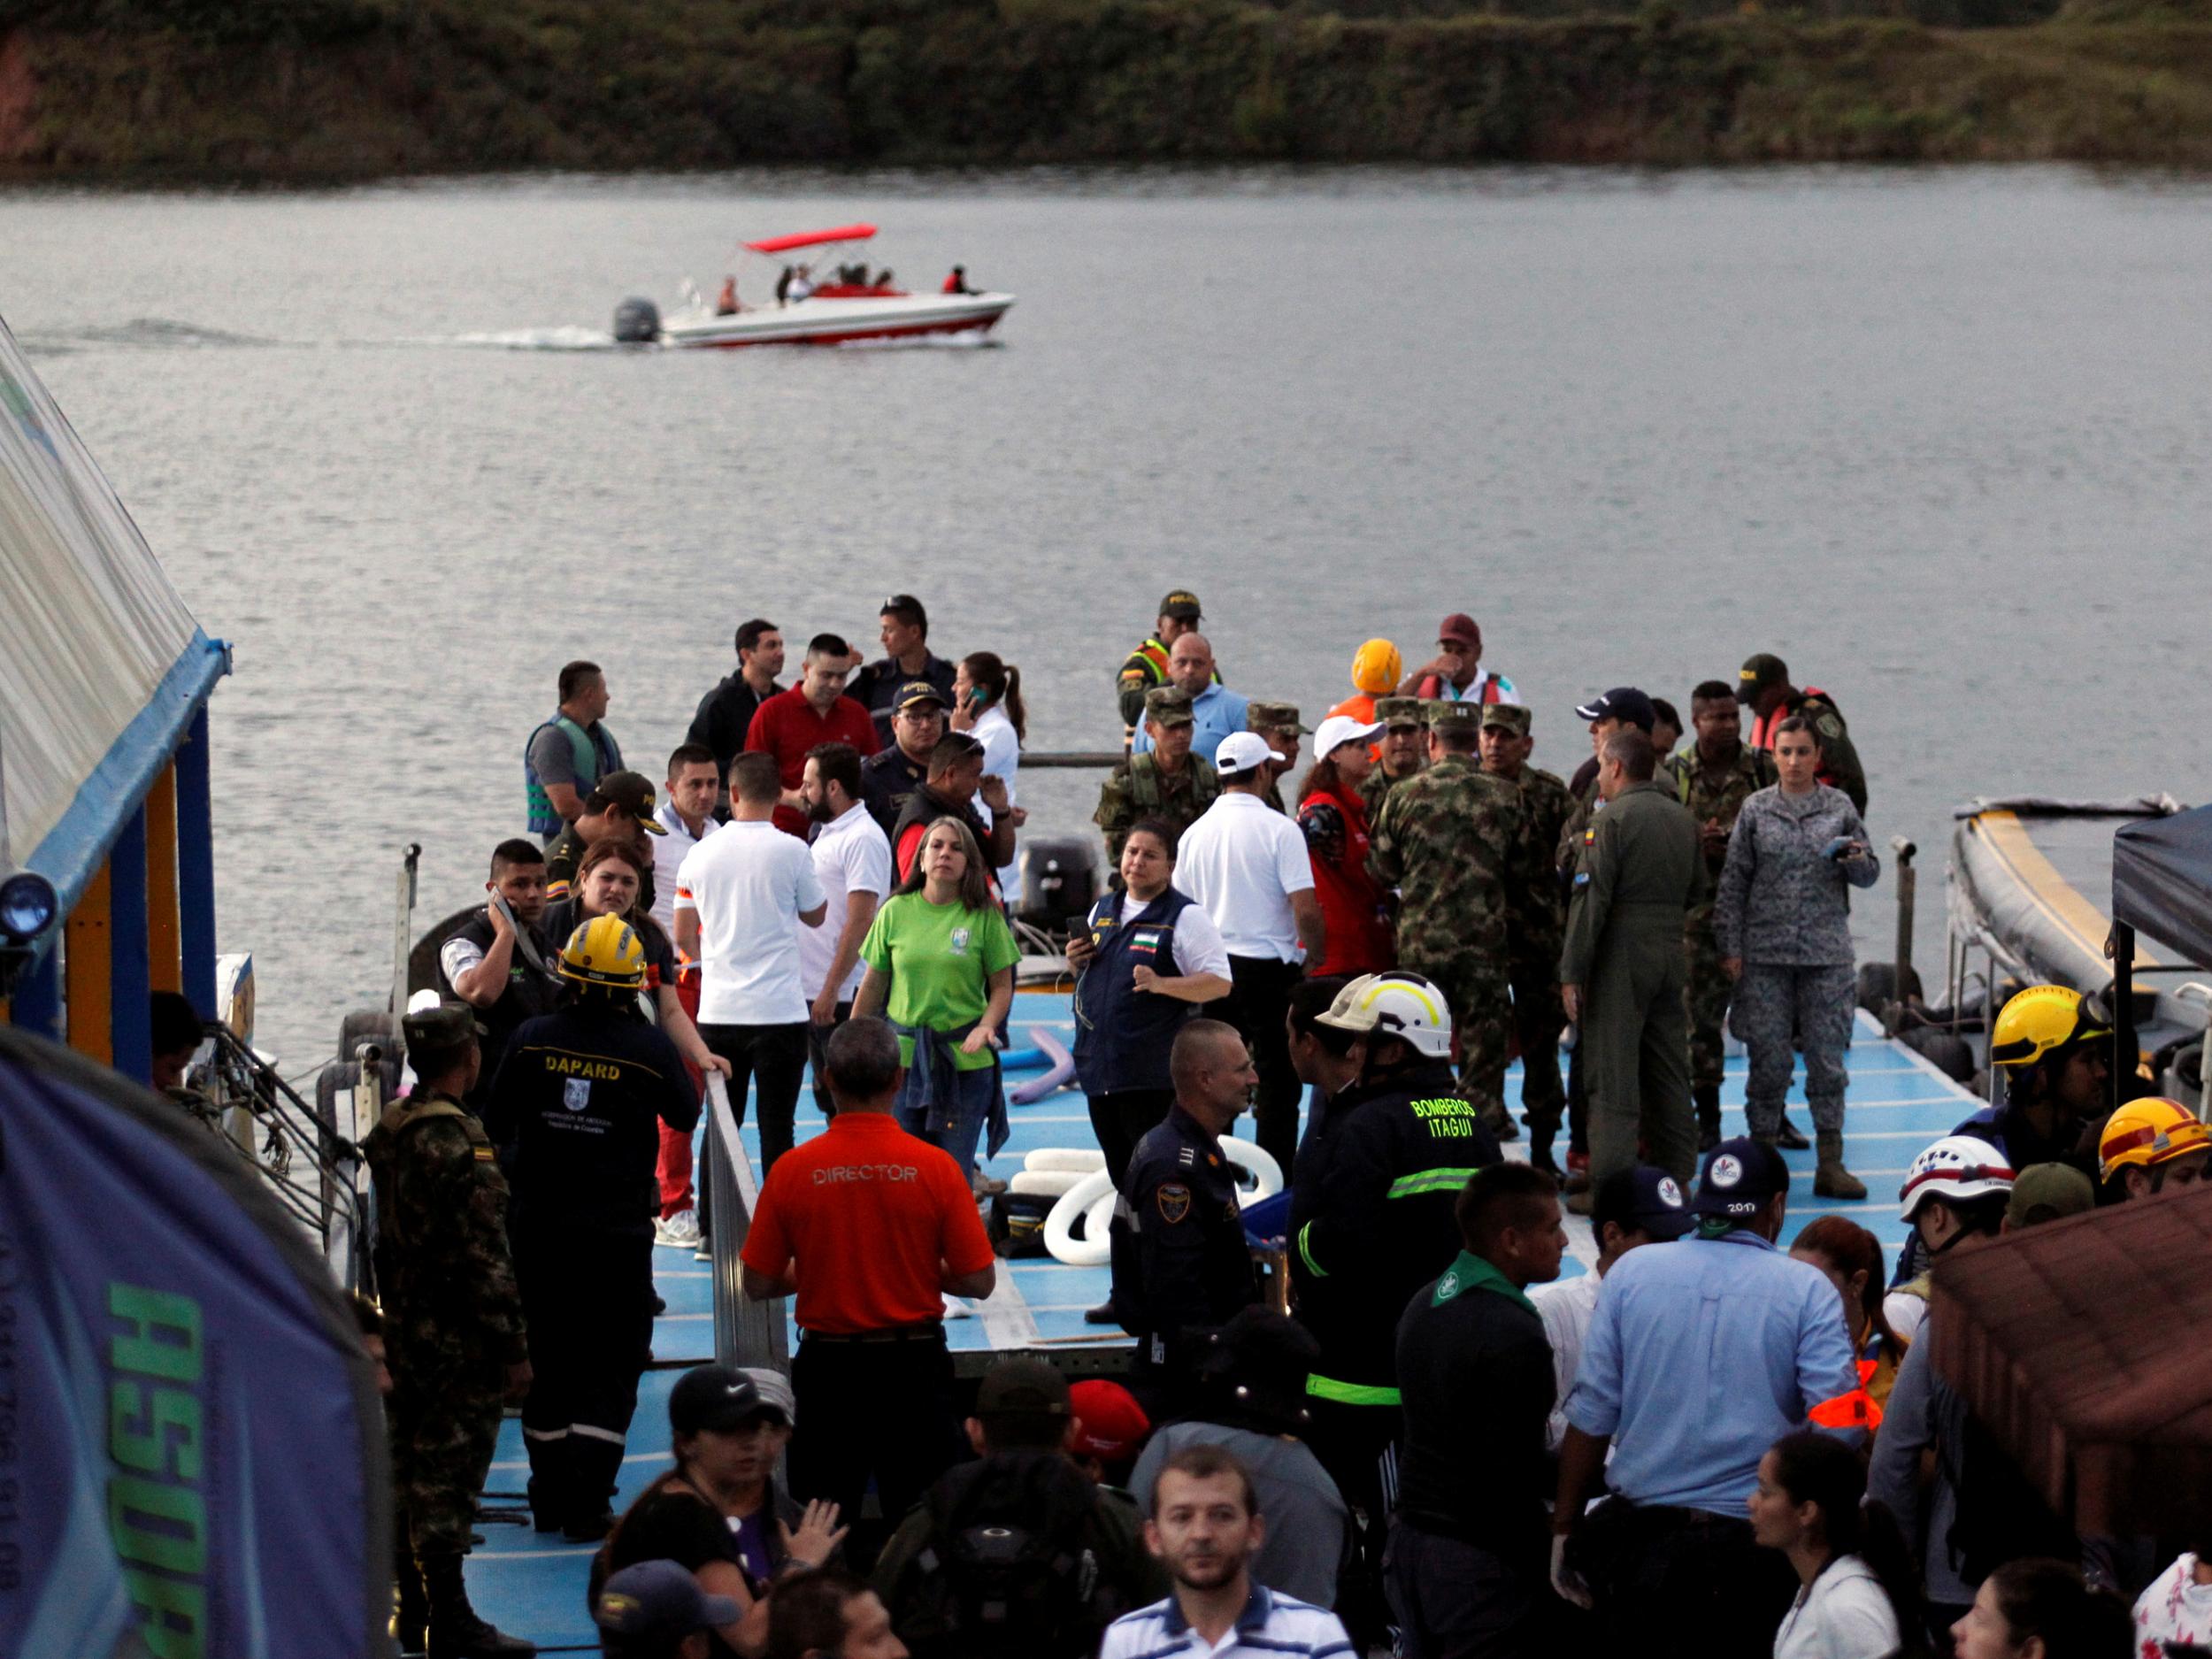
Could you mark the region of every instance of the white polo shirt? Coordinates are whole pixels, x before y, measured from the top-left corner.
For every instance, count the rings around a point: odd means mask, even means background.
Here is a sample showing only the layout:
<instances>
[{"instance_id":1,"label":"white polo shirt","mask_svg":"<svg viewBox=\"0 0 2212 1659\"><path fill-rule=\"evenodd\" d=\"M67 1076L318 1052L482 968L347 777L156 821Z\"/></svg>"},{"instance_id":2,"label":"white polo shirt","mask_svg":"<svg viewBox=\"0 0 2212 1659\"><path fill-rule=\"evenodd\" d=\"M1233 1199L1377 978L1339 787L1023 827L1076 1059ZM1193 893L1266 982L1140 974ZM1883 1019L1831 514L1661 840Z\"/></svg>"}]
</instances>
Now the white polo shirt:
<instances>
[{"instance_id":1,"label":"white polo shirt","mask_svg":"<svg viewBox=\"0 0 2212 1659\"><path fill-rule=\"evenodd\" d=\"M1240 1617L1218 1643L1207 1643L1186 1620L1175 1596L1123 1616L1108 1627L1100 1649L1100 1659L1164 1659L1191 1655L1194 1659L1356 1659L1356 1651L1339 1619L1330 1612L1255 1583Z\"/></svg>"},{"instance_id":2,"label":"white polo shirt","mask_svg":"<svg viewBox=\"0 0 2212 1659\"><path fill-rule=\"evenodd\" d=\"M674 933L674 900L681 864L692 849L718 826L710 816L705 821L704 833L695 838L672 803L662 803L654 815L667 833L663 835L644 837L651 845L654 864L654 902L650 914L672 941Z\"/></svg>"},{"instance_id":3,"label":"white polo shirt","mask_svg":"<svg viewBox=\"0 0 2212 1659\"><path fill-rule=\"evenodd\" d=\"M892 887L892 855L888 838L863 804L856 803L839 818L819 827L809 848L813 870L829 908L819 928L801 929L799 939L803 992L810 1002L821 990L834 960L837 943L843 929L849 895L860 890L874 894L879 903ZM856 956L849 973L835 1000L849 1002L856 994L864 971Z\"/></svg>"},{"instance_id":4,"label":"white polo shirt","mask_svg":"<svg viewBox=\"0 0 2212 1659\"><path fill-rule=\"evenodd\" d=\"M1203 908L1217 926L1230 956L1295 962L1302 954L1289 897L1315 887L1308 849L1302 832L1291 818L1271 809L1259 796L1225 791L1180 838L1173 884Z\"/></svg>"},{"instance_id":5,"label":"white polo shirt","mask_svg":"<svg viewBox=\"0 0 2212 1659\"><path fill-rule=\"evenodd\" d=\"M731 821L701 841L683 861L679 873L674 909L695 910L700 928L701 994L697 1021L703 1025L776 1025L805 1023L808 1010L801 987L798 914L826 903L807 845L768 822Z\"/></svg>"}]
</instances>

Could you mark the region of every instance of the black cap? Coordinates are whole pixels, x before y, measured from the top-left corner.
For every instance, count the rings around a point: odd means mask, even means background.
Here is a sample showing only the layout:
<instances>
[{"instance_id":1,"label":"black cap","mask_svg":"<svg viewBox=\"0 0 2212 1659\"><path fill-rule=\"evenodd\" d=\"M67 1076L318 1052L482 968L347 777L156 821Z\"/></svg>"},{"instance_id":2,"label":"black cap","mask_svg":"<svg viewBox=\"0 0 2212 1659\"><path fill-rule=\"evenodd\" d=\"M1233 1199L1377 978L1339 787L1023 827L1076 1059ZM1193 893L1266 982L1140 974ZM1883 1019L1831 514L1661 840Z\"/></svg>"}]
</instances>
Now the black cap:
<instances>
[{"instance_id":1,"label":"black cap","mask_svg":"<svg viewBox=\"0 0 2212 1659\"><path fill-rule=\"evenodd\" d=\"M902 712L926 702L941 710L949 706L949 698L935 686L926 681L917 680L908 682L900 687L894 700L894 710Z\"/></svg>"},{"instance_id":2,"label":"black cap","mask_svg":"<svg viewBox=\"0 0 2212 1659\"><path fill-rule=\"evenodd\" d=\"M1747 697L1754 697L1771 686L1788 684L1788 670L1783 660L1773 653L1755 653L1744 662L1739 672L1739 684Z\"/></svg>"},{"instance_id":3,"label":"black cap","mask_svg":"<svg viewBox=\"0 0 2212 1659\"><path fill-rule=\"evenodd\" d=\"M1069 1386L1061 1373L1048 1363L1034 1357L1017 1356L998 1361L986 1372L978 1388L975 1414L981 1419L1012 1417L1069 1417L1071 1410Z\"/></svg>"},{"instance_id":4,"label":"black cap","mask_svg":"<svg viewBox=\"0 0 2212 1659\"><path fill-rule=\"evenodd\" d=\"M668 1409L672 1430L678 1434L695 1434L703 1431L730 1432L764 1417L787 1424L787 1415L779 1404L765 1399L751 1378L741 1371L712 1364L696 1367L686 1372L671 1389Z\"/></svg>"},{"instance_id":5,"label":"black cap","mask_svg":"<svg viewBox=\"0 0 2212 1659\"><path fill-rule=\"evenodd\" d=\"M657 796L652 783L641 774L630 771L618 771L605 774L596 782L586 803L587 807L618 806L648 833L664 836L667 828L657 819Z\"/></svg>"},{"instance_id":6,"label":"black cap","mask_svg":"<svg viewBox=\"0 0 2212 1659\"><path fill-rule=\"evenodd\" d=\"M1163 598L1156 614L1187 621L1202 620L1202 607L1197 595L1187 590L1178 589L1170 592Z\"/></svg>"},{"instance_id":7,"label":"black cap","mask_svg":"<svg viewBox=\"0 0 2212 1659\"><path fill-rule=\"evenodd\" d=\"M1656 711L1648 695L1640 689L1629 687L1614 687L1590 703L1577 707L1576 712L1584 720L1593 722L1609 718L1639 727L1647 734L1652 732L1656 722Z\"/></svg>"},{"instance_id":8,"label":"black cap","mask_svg":"<svg viewBox=\"0 0 2212 1659\"><path fill-rule=\"evenodd\" d=\"M1747 1136L1720 1141L1706 1157L1694 1210L1700 1217L1746 1220L1756 1216L1772 1198L1790 1191L1790 1172L1779 1151L1772 1145Z\"/></svg>"},{"instance_id":9,"label":"black cap","mask_svg":"<svg viewBox=\"0 0 2212 1659\"><path fill-rule=\"evenodd\" d=\"M1647 1165L1636 1165L1603 1179L1593 1191L1591 1220L1594 1230L1601 1231L1607 1221L1616 1222L1625 1230L1643 1232L1655 1240L1669 1241L1685 1235L1696 1223L1679 1184L1663 1171Z\"/></svg>"}]
</instances>

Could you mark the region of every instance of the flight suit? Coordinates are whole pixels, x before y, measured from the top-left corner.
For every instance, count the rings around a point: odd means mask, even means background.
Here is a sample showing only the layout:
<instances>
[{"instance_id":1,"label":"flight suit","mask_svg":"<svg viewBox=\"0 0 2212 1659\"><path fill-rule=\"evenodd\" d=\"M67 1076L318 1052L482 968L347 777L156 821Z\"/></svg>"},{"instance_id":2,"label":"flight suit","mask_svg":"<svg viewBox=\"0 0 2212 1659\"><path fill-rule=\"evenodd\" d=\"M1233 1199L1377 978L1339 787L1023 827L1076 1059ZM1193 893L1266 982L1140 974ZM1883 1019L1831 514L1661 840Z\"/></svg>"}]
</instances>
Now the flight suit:
<instances>
[{"instance_id":1,"label":"flight suit","mask_svg":"<svg viewBox=\"0 0 2212 1659\"><path fill-rule=\"evenodd\" d=\"M1713 930L1714 898L1727 852L1725 840L1717 849L1705 846L1701 836L1702 878L1701 895L1686 914L1684 938L1692 1084L1702 1126L1718 1130L1718 1095L1724 1072L1724 1026L1733 987L1722 964ZM1733 759L1716 774L1707 772L1695 749L1670 761L1678 798L1700 826L1716 821L1723 831L1731 830L1746 799L1778 780L1771 757L1741 743Z\"/></svg>"},{"instance_id":2,"label":"flight suit","mask_svg":"<svg viewBox=\"0 0 2212 1659\"><path fill-rule=\"evenodd\" d=\"M1138 1144L1115 1208L1110 1231L1111 1302L1117 1320L1138 1340L1132 1379L1154 1395L1148 1405L1172 1410L1188 1401L1208 1333L1258 1298L1258 1287L1241 1216L1234 1171L1215 1136L1178 1104Z\"/></svg>"},{"instance_id":3,"label":"flight suit","mask_svg":"<svg viewBox=\"0 0 2212 1659\"><path fill-rule=\"evenodd\" d=\"M486 1127L512 1148L515 1257L530 1333L534 1383L521 1416L531 1466L530 1501L541 1529L589 1530L611 1496L651 1340L653 1294L651 1256L659 1204L657 1174L660 1121L687 1135L697 1125L701 1105L672 1041L638 1013L634 990L586 991L571 1005L525 1025L514 1034L495 1088Z\"/></svg>"},{"instance_id":4,"label":"flight suit","mask_svg":"<svg viewBox=\"0 0 2212 1659\"><path fill-rule=\"evenodd\" d=\"M1694 1177L1695 1154L1684 1002L1683 918L1702 889L1703 877L1696 820L1662 785L1648 780L1631 785L1595 813L1587 830L1571 900L1559 979L1579 987L1584 999L1580 1038L1590 1095L1590 1182L1594 1188L1608 1175L1637 1163L1640 1126L1651 1161L1686 1186Z\"/></svg>"}]
</instances>

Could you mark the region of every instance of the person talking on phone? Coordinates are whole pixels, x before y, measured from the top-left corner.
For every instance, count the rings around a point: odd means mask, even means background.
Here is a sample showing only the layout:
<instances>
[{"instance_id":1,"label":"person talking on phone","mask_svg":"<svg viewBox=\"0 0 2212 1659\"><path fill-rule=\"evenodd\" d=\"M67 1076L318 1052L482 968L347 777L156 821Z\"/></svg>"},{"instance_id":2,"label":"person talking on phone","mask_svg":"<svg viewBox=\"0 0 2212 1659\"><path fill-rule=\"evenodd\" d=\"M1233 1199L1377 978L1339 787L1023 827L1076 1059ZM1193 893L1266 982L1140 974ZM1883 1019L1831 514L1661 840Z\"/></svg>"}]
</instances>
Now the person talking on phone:
<instances>
[{"instance_id":1,"label":"person talking on phone","mask_svg":"<svg viewBox=\"0 0 2212 1659\"><path fill-rule=\"evenodd\" d=\"M547 865L544 853L534 841L519 837L501 842L493 851L486 889L489 900L440 945L441 995L465 1002L473 1010L483 1033L480 1039L481 1065L465 1101L480 1117L510 1037L525 1021L554 1010L561 987L551 965L555 952L541 927L547 908Z\"/></svg>"},{"instance_id":2,"label":"person talking on phone","mask_svg":"<svg viewBox=\"0 0 2212 1659\"><path fill-rule=\"evenodd\" d=\"M956 672L951 729L969 734L983 745L985 777L998 779L1004 786L1005 812L1018 830L1028 815L1017 805L1017 776L1026 733L1026 717L1018 668L989 651L971 653L958 663ZM1010 854L996 872L1002 894L1010 908L1018 907L1021 891L1018 855ZM999 811L986 805L991 823L995 824Z\"/></svg>"},{"instance_id":3,"label":"person talking on phone","mask_svg":"<svg viewBox=\"0 0 2212 1659\"><path fill-rule=\"evenodd\" d=\"M1798 1048L1804 1052L1808 1102L1815 1122L1818 1160L1814 1188L1817 1196L1863 1199L1867 1190L1843 1163L1843 1126L1847 1076L1843 1057L1851 1035L1855 981L1847 889L1873 886L1881 869L1856 807L1843 791L1818 781L1822 741L1812 719L1793 715L1776 726L1772 754L1780 781L1749 795L1735 818L1716 896L1713 926L1723 970L1735 981L1732 1022L1750 1054L1746 1113L1753 1138L1775 1142Z\"/></svg>"}]
</instances>

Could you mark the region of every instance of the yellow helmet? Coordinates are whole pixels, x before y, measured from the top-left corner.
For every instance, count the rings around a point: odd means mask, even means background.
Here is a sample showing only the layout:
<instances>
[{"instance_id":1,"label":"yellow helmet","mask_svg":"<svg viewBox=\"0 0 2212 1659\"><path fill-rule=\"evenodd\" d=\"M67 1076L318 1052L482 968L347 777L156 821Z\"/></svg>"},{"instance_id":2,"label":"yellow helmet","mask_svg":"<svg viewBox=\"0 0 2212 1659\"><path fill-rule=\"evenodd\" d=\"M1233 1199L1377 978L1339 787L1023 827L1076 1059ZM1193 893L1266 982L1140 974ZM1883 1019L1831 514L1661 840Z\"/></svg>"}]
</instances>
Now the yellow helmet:
<instances>
[{"instance_id":1,"label":"yellow helmet","mask_svg":"<svg viewBox=\"0 0 2212 1659\"><path fill-rule=\"evenodd\" d=\"M587 987L635 990L642 985L646 965L644 949L634 928L617 915L596 916L574 930L561 953L558 970L562 976Z\"/></svg>"},{"instance_id":2,"label":"yellow helmet","mask_svg":"<svg viewBox=\"0 0 2212 1659\"><path fill-rule=\"evenodd\" d=\"M2148 1169L2212 1146L2212 1130L2179 1102L2159 1096L2136 1099L2119 1107L2107 1121L2100 1140L2100 1179L2109 1181L2120 1169L2132 1164Z\"/></svg>"},{"instance_id":3,"label":"yellow helmet","mask_svg":"<svg viewBox=\"0 0 2212 1659\"><path fill-rule=\"evenodd\" d=\"M2113 1026L2100 998L2085 996L2068 985L2047 984L2026 988L2011 997L2000 1011L1992 1037L1988 1056L1993 1064L2006 1066L2031 1065L2052 1052L2085 1040L2110 1036Z\"/></svg>"},{"instance_id":4,"label":"yellow helmet","mask_svg":"<svg viewBox=\"0 0 2212 1659\"><path fill-rule=\"evenodd\" d=\"M1359 692L1371 695L1386 695L1394 690L1403 673L1402 660L1398 649L1389 640L1378 638L1366 641L1356 653L1352 668L1353 682Z\"/></svg>"}]
</instances>

